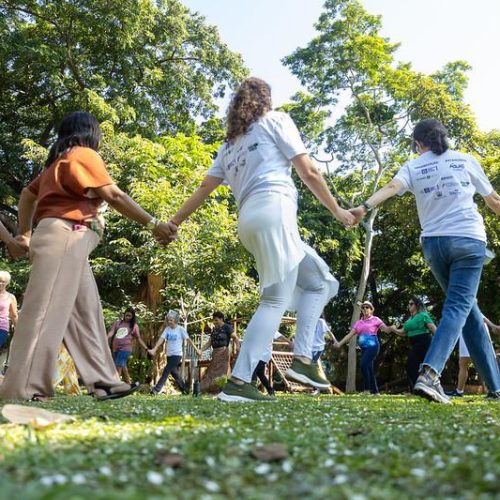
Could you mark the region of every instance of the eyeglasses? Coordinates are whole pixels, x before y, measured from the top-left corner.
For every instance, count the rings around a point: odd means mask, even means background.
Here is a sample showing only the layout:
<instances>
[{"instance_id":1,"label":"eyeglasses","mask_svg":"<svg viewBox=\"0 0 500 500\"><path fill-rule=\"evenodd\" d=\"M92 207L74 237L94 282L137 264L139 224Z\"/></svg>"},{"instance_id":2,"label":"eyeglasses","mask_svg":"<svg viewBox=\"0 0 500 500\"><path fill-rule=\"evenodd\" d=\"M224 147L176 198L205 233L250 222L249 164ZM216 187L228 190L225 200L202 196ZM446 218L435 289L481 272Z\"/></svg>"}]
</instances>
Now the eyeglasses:
<instances>
[{"instance_id":1,"label":"eyeglasses","mask_svg":"<svg viewBox=\"0 0 500 500\"><path fill-rule=\"evenodd\" d=\"M371 309L371 307L369 306L363 305L365 306L361 306L361 309Z\"/></svg>"}]
</instances>

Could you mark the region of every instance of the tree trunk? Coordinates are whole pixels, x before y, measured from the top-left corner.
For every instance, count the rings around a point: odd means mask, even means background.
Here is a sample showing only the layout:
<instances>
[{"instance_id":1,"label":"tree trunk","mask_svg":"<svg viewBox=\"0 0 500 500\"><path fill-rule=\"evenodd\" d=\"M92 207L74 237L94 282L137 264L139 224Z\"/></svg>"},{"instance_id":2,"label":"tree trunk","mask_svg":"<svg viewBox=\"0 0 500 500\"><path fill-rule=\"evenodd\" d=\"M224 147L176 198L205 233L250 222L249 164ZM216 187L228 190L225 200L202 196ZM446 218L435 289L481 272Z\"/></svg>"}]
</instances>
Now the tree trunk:
<instances>
[{"instance_id":1,"label":"tree trunk","mask_svg":"<svg viewBox=\"0 0 500 500\"><path fill-rule=\"evenodd\" d=\"M355 302L351 319L351 328L360 316L360 310L359 303L363 301L370 271L372 246L373 242L373 223L378 211L374 209L363 226L366 232L365 239L363 265L362 271L356 294ZM351 338L349 344L347 377L346 386L346 392L351 393L356 391L356 353L357 337L356 335Z\"/></svg>"},{"instance_id":2,"label":"tree trunk","mask_svg":"<svg viewBox=\"0 0 500 500\"><path fill-rule=\"evenodd\" d=\"M141 295L149 310L151 310L156 317L158 307L161 302L161 291L165 284L164 279L162 276L151 274L147 274L147 283ZM158 334L157 329L158 325L156 321L144 324L141 334L145 343L150 347L154 346L156 342ZM165 357L163 351L155 357L152 373L152 379L154 383L161 377L162 368L165 364Z\"/></svg>"}]
</instances>

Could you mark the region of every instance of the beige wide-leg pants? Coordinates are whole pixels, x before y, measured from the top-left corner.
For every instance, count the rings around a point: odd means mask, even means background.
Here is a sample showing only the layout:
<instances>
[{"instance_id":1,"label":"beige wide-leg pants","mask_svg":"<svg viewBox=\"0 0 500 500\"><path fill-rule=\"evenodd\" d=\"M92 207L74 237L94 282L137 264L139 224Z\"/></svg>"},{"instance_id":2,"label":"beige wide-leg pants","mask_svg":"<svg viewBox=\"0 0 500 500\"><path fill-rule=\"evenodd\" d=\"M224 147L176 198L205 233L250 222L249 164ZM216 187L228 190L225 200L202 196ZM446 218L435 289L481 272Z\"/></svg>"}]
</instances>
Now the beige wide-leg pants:
<instances>
[{"instance_id":1,"label":"beige wide-leg pants","mask_svg":"<svg viewBox=\"0 0 500 500\"><path fill-rule=\"evenodd\" d=\"M21 400L31 399L35 395L54 396L53 380L59 349L63 340L74 361L80 376L90 391L96 384L110 387L122 384L116 372L108 344L102 309L95 280L87 258L99 242L99 235L83 225L74 231L72 222L55 218L45 218L40 221L32 237L30 251L32 269L10 350L9 366L3 383L0 387L0 399Z\"/></svg>"}]
</instances>

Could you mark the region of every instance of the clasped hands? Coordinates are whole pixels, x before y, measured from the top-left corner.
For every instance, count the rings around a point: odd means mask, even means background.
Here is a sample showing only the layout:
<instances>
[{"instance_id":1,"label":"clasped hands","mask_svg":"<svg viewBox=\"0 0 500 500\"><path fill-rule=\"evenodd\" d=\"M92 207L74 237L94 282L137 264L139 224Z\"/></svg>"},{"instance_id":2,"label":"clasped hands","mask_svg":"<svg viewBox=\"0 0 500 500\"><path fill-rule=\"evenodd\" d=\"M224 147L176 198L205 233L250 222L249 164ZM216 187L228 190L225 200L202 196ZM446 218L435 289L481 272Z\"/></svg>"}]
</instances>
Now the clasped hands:
<instances>
[{"instance_id":1,"label":"clasped hands","mask_svg":"<svg viewBox=\"0 0 500 500\"><path fill-rule=\"evenodd\" d=\"M363 218L367 210L361 205L360 206L347 210L343 209L339 209L335 216L341 223L343 223L346 229L351 229L359 224Z\"/></svg>"},{"instance_id":2,"label":"clasped hands","mask_svg":"<svg viewBox=\"0 0 500 500\"><path fill-rule=\"evenodd\" d=\"M171 221L165 222L159 221L155 228L153 232L154 237L159 243L165 246L167 245L176 239L178 234L178 225Z\"/></svg>"},{"instance_id":3,"label":"clasped hands","mask_svg":"<svg viewBox=\"0 0 500 500\"><path fill-rule=\"evenodd\" d=\"M30 238L25 236L19 235L13 238L6 242L6 244L9 256L13 259L18 259L18 258L26 256L29 250Z\"/></svg>"}]
</instances>

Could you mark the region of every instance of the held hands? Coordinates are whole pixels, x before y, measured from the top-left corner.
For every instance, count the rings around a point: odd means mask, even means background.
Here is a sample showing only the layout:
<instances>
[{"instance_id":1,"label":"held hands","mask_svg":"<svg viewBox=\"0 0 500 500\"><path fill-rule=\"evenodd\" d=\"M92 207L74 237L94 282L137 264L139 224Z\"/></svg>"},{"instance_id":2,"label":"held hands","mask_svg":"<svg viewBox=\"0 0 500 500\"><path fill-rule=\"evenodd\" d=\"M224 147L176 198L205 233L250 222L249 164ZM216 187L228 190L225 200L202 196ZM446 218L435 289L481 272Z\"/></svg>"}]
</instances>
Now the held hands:
<instances>
[{"instance_id":1,"label":"held hands","mask_svg":"<svg viewBox=\"0 0 500 500\"><path fill-rule=\"evenodd\" d=\"M154 357L156 352L154 349L148 349L147 352L151 357Z\"/></svg>"},{"instance_id":2,"label":"held hands","mask_svg":"<svg viewBox=\"0 0 500 500\"><path fill-rule=\"evenodd\" d=\"M153 232L155 237L161 244L165 246L174 241L177 237L178 226L171 221L165 222L159 221Z\"/></svg>"},{"instance_id":3,"label":"held hands","mask_svg":"<svg viewBox=\"0 0 500 500\"><path fill-rule=\"evenodd\" d=\"M16 259L27 255L29 249L30 239L29 237L19 235L12 239L6 243L9 254L11 258Z\"/></svg>"},{"instance_id":4,"label":"held hands","mask_svg":"<svg viewBox=\"0 0 500 500\"><path fill-rule=\"evenodd\" d=\"M360 223L366 213L366 212L365 208L361 205L360 206L353 208L352 207L349 211L355 218L355 223L356 225Z\"/></svg>"},{"instance_id":5,"label":"held hands","mask_svg":"<svg viewBox=\"0 0 500 500\"><path fill-rule=\"evenodd\" d=\"M357 224L356 218L355 217L350 211L340 208L339 208L336 213L334 213L335 218L341 222L348 229L349 229Z\"/></svg>"}]
</instances>

